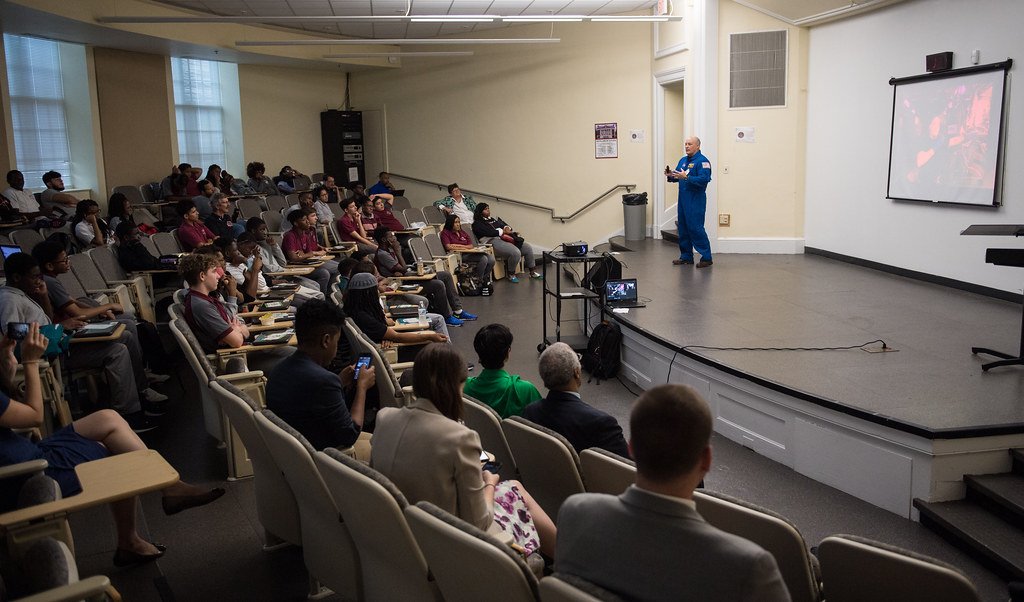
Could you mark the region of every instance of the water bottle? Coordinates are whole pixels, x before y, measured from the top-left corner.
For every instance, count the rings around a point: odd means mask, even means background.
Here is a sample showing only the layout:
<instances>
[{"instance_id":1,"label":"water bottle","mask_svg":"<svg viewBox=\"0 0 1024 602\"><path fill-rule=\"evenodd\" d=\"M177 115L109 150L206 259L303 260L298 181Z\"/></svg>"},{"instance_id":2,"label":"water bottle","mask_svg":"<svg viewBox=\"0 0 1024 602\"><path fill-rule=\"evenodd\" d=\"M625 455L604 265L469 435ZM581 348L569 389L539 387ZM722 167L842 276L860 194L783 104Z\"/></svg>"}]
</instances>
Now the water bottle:
<instances>
[{"instance_id":1,"label":"water bottle","mask_svg":"<svg viewBox=\"0 0 1024 602\"><path fill-rule=\"evenodd\" d=\"M418 316L420 324L424 326L428 325L427 312L427 301L420 301L419 304Z\"/></svg>"},{"instance_id":2,"label":"water bottle","mask_svg":"<svg viewBox=\"0 0 1024 602\"><path fill-rule=\"evenodd\" d=\"M416 257L416 267L417 275L424 276L424 266L422 257Z\"/></svg>"}]
</instances>

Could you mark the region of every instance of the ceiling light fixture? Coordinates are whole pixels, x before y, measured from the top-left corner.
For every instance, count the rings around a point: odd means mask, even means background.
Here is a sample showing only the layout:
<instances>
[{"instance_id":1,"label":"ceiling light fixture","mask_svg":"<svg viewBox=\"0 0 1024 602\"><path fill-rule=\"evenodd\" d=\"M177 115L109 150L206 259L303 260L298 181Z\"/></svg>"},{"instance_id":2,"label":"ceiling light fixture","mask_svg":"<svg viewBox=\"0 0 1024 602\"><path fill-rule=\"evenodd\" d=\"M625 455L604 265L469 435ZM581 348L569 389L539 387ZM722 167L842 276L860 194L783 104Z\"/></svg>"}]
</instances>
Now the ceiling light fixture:
<instances>
[{"instance_id":1,"label":"ceiling light fixture","mask_svg":"<svg viewBox=\"0 0 1024 602\"><path fill-rule=\"evenodd\" d=\"M522 16L509 16L501 17L503 22L582 22L585 18L579 15L573 16L568 15L564 16L557 15L539 16L520 15Z\"/></svg>"},{"instance_id":2,"label":"ceiling light fixture","mask_svg":"<svg viewBox=\"0 0 1024 602\"><path fill-rule=\"evenodd\" d=\"M430 57L453 56L470 56L474 55L474 51L436 51L414 52L399 52L378 52L374 53L368 52L361 52L330 54L323 55L322 58L329 59L360 58L371 58L395 56L404 57Z\"/></svg>"},{"instance_id":3,"label":"ceiling light fixture","mask_svg":"<svg viewBox=\"0 0 1024 602\"><path fill-rule=\"evenodd\" d=\"M490 38L476 39L454 38L447 39L441 38L400 39L326 39L300 40L236 41L235 45L239 47L270 46L305 46L328 45L474 45L510 44L536 44L559 43L561 38Z\"/></svg>"},{"instance_id":4,"label":"ceiling light fixture","mask_svg":"<svg viewBox=\"0 0 1024 602\"><path fill-rule=\"evenodd\" d=\"M472 22L487 23L495 21L493 17L475 16L412 16L409 20L414 23L463 23Z\"/></svg>"},{"instance_id":5,"label":"ceiling light fixture","mask_svg":"<svg viewBox=\"0 0 1024 602\"><path fill-rule=\"evenodd\" d=\"M623 16L619 17L613 16L594 16L592 17L588 17L588 20L594 22L667 22L671 20L676 20L681 21L682 17L657 16L659 17L651 16Z\"/></svg>"}]
</instances>

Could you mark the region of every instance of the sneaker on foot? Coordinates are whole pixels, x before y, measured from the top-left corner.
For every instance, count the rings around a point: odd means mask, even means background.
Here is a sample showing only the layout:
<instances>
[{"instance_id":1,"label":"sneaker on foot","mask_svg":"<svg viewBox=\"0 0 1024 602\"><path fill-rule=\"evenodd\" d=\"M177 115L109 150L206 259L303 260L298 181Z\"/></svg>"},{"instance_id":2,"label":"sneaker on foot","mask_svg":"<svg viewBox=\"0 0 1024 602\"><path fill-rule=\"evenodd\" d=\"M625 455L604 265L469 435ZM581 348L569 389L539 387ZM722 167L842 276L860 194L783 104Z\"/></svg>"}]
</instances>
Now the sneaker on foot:
<instances>
[{"instance_id":1,"label":"sneaker on foot","mask_svg":"<svg viewBox=\"0 0 1024 602\"><path fill-rule=\"evenodd\" d=\"M463 325L463 321L453 315L452 315L444 319L447 325L452 326L458 327Z\"/></svg>"},{"instance_id":2,"label":"sneaker on foot","mask_svg":"<svg viewBox=\"0 0 1024 602\"><path fill-rule=\"evenodd\" d=\"M462 310L454 315L461 321L472 321L477 320L478 316L470 313L469 311Z\"/></svg>"},{"instance_id":3,"label":"sneaker on foot","mask_svg":"<svg viewBox=\"0 0 1024 602\"><path fill-rule=\"evenodd\" d=\"M145 373L149 384L157 384L165 382L169 380L170 376L165 374L161 374L155 373L148 369L146 369Z\"/></svg>"},{"instance_id":4,"label":"sneaker on foot","mask_svg":"<svg viewBox=\"0 0 1024 602\"><path fill-rule=\"evenodd\" d=\"M156 429L158 425L141 411L140 411L124 416L124 419L135 433L142 433Z\"/></svg>"},{"instance_id":5,"label":"sneaker on foot","mask_svg":"<svg viewBox=\"0 0 1024 602\"><path fill-rule=\"evenodd\" d=\"M165 395L158 392L151 388L147 388L142 391L140 396L144 401L153 402L160 402L167 401L169 398Z\"/></svg>"},{"instance_id":6,"label":"sneaker on foot","mask_svg":"<svg viewBox=\"0 0 1024 602\"><path fill-rule=\"evenodd\" d=\"M531 278L541 280L543 280L543 275L539 273L534 271L535 272L531 272Z\"/></svg>"},{"instance_id":7,"label":"sneaker on foot","mask_svg":"<svg viewBox=\"0 0 1024 602\"><path fill-rule=\"evenodd\" d=\"M519 282L519 278L517 276L513 275L512 275L509 277L509 281L513 283L517 283Z\"/></svg>"}]
</instances>

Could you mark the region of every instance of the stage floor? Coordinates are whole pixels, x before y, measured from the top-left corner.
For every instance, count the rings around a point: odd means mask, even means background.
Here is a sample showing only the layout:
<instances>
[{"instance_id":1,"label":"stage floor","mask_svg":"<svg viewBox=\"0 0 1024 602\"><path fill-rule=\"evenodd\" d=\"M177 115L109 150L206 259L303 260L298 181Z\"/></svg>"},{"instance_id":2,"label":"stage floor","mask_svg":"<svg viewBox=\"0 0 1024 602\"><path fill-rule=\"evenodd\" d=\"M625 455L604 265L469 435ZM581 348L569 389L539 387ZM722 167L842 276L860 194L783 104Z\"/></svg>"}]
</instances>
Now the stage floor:
<instances>
[{"instance_id":1,"label":"stage floor","mask_svg":"<svg viewBox=\"0 0 1024 602\"><path fill-rule=\"evenodd\" d=\"M983 372L980 364L997 359L970 353L973 345L1014 353L1019 349L1021 305L893 275L813 255L715 255L715 265L708 269L670 265L679 252L675 244L651 239L631 244L635 250L616 255L624 263L623 276L639 278L639 295L647 299L647 307L615 315L621 323L662 344L784 393L883 425L935 440L1024 432L1024 367L1010 366ZM702 348L854 347L880 338L897 352L870 354L860 349L823 351L726 350Z\"/></svg>"}]
</instances>

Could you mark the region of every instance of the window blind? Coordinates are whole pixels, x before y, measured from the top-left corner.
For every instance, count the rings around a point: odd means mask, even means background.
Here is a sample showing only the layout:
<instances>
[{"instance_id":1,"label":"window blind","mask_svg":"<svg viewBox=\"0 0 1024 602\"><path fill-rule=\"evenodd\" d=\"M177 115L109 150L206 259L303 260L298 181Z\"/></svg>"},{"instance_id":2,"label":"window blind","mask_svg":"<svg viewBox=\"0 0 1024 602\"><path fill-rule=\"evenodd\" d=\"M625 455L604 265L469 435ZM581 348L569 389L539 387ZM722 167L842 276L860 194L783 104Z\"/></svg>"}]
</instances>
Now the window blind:
<instances>
[{"instance_id":1,"label":"window blind","mask_svg":"<svg viewBox=\"0 0 1024 602\"><path fill-rule=\"evenodd\" d=\"M212 164L225 165L224 120L220 88L219 69L217 62L183 58L171 58L180 161L205 169Z\"/></svg>"},{"instance_id":2,"label":"window blind","mask_svg":"<svg viewBox=\"0 0 1024 602\"><path fill-rule=\"evenodd\" d=\"M27 188L43 188L42 174L53 169L61 173L66 187L73 187L68 131L58 43L42 39L4 34L4 38L17 167L24 174Z\"/></svg>"}]
</instances>

